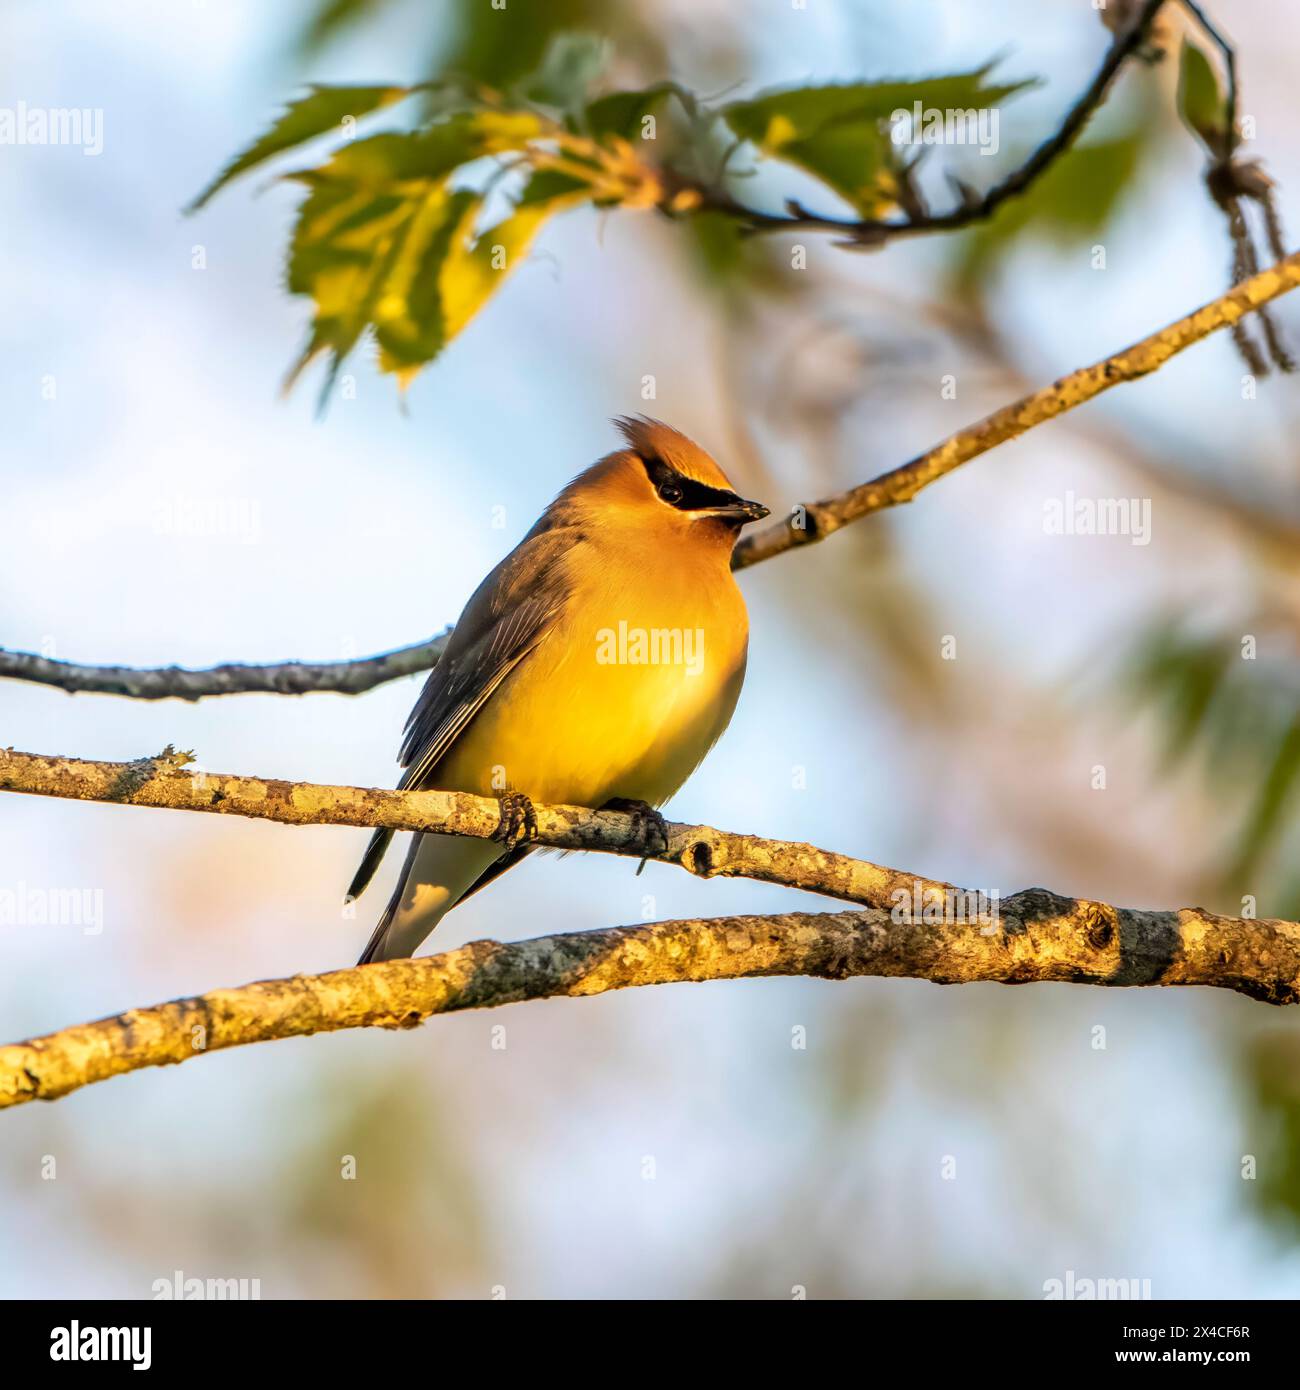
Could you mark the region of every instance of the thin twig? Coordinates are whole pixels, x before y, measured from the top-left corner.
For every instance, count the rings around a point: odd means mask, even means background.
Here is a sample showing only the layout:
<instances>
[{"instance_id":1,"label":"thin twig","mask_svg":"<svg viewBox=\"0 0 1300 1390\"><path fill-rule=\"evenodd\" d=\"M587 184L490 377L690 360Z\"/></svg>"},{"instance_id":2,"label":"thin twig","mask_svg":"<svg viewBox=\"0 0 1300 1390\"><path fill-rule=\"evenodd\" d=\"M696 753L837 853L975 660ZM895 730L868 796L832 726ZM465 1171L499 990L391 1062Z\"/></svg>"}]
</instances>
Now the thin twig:
<instances>
[{"instance_id":1,"label":"thin twig","mask_svg":"<svg viewBox=\"0 0 1300 1390\"><path fill-rule=\"evenodd\" d=\"M173 698L195 701L208 696L249 693L300 694L323 691L355 695L381 684L429 669L436 663L450 635L450 628L430 640L366 658L321 663L227 664L198 670L173 666L155 668L83 665L0 648L0 676L53 686L72 693L87 692L111 694L146 700Z\"/></svg>"},{"instance_id":2,"label":"thin twig","mask_svg":"<svg viewBox=\"0 0 1300 1390\"><path fill-rule=\"evenodd\" d=\"M1300 253L1296 253L1234 288L1220 298L1111 357L1072 372L1039 391L999 409L975 425L962 430L925 453L863 485L824 500L794 508L790 518L742 539L734 553L733 568L741 569L803 545L819 541L844 526L874 512L910 501L925 487L983 453L1090 400L1117 385L1150 374L1176 354L1300 285Z\"/></svg>"},{"instance_id":3,"label":"thin twig","mask_svg":"<svg viewBox=\"0 0 1300 1390\"><path fill-rule=\"evenodd\" d=\"M1066 375L1048 387L1020 399L955 434L931 450L857 488L793 510L790 519L745 538L737 546L733 564L738 570L824 537L869 514L911 500L922 488L990 449L1089 400L1116 385L1151 373L1176 354L1300 285L1300 253L1295 253L1182 319L1101 362ZM190 698L247 691L326 690L353 693L433 665L448 633L431 641L360 661L308 666L225 666L206 671L80 666L0 649L0 677L40 681L69 690L89 690L147 698Z\"/></svg>"},{"instance_id":4,"label":"thin twig","mask_svg":"<svg viewBox=\"0 0 1300 1390\"><path fill-rule=\"evenodd\" d=\"M957 230L988 219L1003 203L1025 192L1055 161L1069 150L1102 102L1122 65L1140 49L1164 0L1145 0L1141 10L1128 28L1116 36L1092 81L1065 116L1059 128L1033 151L1026 161L978 198L964 197L948 212L910 216L899 220L845 218L814 213L796 201L789 202L787 214L765 213L742 204L725 191L700 189L703 207L735 217L755 232L807 230L837 233L844 244L875 247L900 237Z\"/></svg>"}]
</instances>

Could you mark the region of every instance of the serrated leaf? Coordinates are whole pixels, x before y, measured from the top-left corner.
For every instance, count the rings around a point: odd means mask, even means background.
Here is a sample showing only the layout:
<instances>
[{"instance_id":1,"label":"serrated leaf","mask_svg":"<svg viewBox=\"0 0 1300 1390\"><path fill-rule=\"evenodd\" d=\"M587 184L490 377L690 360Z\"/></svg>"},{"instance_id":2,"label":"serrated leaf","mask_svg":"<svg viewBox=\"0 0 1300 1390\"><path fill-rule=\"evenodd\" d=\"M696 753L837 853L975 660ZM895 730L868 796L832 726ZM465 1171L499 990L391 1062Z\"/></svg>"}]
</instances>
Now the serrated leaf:
<instances>
[{"instance_id":1,"label":"serrated leaf","mask_svg":"<svg viewBox=\"0 0 1300 1390\"><path fill-rule=\"evenodd\" d=\"M530 112L483 110L456 114L425 129L413 132L386 132L344 145L321 167L287 176L294 180L311 184L326 181L379 189L419 180L440 180L456 168L486 156L520 150L543 131L541 118Z\"/></svg>"},{"instance_id":2,"label":"serrated leaf","mask_svg":"<svg viewBox=\"0 0 1300 1390\"><path fill-rule=\"evenodd\" d=\"M452 250L440 276L446 334L449 339L460 331L478 311L511 270L519 264L544 221L555 209L555 204L534 202L518 210L476 237L469 226L465 236L453 241Z\"/></svg>"},{"instance_id":3,"label":"serrated leaf","mask_svg":"<svg viewBox=\"0 0 1300 1390\"><path fill-rule=\"evenodd\" d=\"M963 109L993 104L1035 84L1035 80L989 86L985 82L993 65L987 64L969 72L925 79L906 79L777 90L725 106L721 113L736 134L764 148L807 138L828 127L847 122L886 121L898 110L910 113L918 100L925 109Z\"/></svg>"},{"instance_id":4,"label":"serrated leaf","mask_svg":"<svg viewBox=\"0 0 1300 1390\"><path fill-rule=\"evenodd\" d=\"M375 314L376 339L379 346L381 367L389 372L418 367L434 359L453 334L445 308L443 278L457 241L471 236L483 203L479 195L467 189L452 193L445 186L433 191L419 210L402 256L396 261Z\"/></svg>"},{"instance_id":5,"label":"serrated leaf","mask_svg":"<svg viewBox=\"0 0 1300 1390\"><path fill-rule=\"evenodd\" d=\"M467 195L449 195L445 182L460 166L489 154L520 148L541 129L540 120L531 113L484 111L459 114L428 129L405 134L385 133L344 146L323 167L291 176L309 187L291 238L286 283L291 292L311 296L315 306L309 341L285 384L289 385L318 354L331 353L334 372L368 328L380 321L400 322L412 315L408 307L417 270L435 251L435 265L441 264L448 251L436 252L439 235L450 245L451 228ZM452 335L426 312L422 317L419 342L430 341L429 357Z\"/></svg>"},{"instance_id":6,"label":"serrated leaf","mask_svg":"<svg viewBox=\"0 0 1300 1390\"><path fill-rule=\"evenodd\" d=\"M314 315L308 342L288 381L322 352L332 356L331 377L367 330L375 331L382 367L406 377L430 360L461 330L525 254L536 231L553 212L590 197L590 185L543 172L534 175L514 211L481 236L476 233L484 202L481 193L450 187L459 169L485 156L521 149L545 129L541 118L530 112L484 110L459 114L424 130L404 134L384 133L344 146L322 167L290 176L308 187L291 240L287 271L287 288L314 300Z\"/></svg>"},{"instance_id":7,"label":"serrated leaf","mask_svg":"<svg viewBox=\"0 0 1300 1390\"><path fill-rule=\"evenodd\" d=\"M1185 38L1181 50L1177 103L1180 116L1189 129L1202 141L1212 155L1221 156L1227 152L1229 130L1227 99L1216 72L1203 50Z\"/></svg>"},{"instance_id":8,"label":"serrated leaf","mask_svg":"<svg viewBox=\"0 0 1300 1390\"><path fill-rule=\"evenodd\" d=\"M277 155L341 127L348 117L358 118L402 99L410 93L411 88L399 86L316 86L305 96L290 104L278 121L262 136L232 160L185 210L192 213L200 209L222 188L237 177Z\"/></svg>"},{"instance_id":9,"label":"serrated leaf","mask_svg":"<svg viewBox=\"0 0 1300 1390\"><path fill-rule=\"evenodd\" d=\"M313 191L304 204L294 235L287 285L295 293L310 294L316 305L309 342L285 382L288 387L307 364L322 352L330 352L335 372L371 323L391 270L400 256L419 205L416 199L328 185Z\"/></svg>"},{"instance_id":10,"label":"serrated leaf","mask_svg":"<svg viewBox=\"0 0 1300 1390\"><path fill-rule=\"evenodd\" d=\"M410 256L404 255L397 264L375 318L382 370L398 372L405 379L428 362L472 319L525 256L542 225L553 213L590 197L586 184L576 189L527 193L511 214L480 233L476 227L482 211L482 198L463 190L448 196L444 206L429 215L409 241Z\"/></svg>"},{"instance_id":11,"label":"serrated leaf","mask_svg":"<svg viewBox=\"0 0 1300 1390\"><path fill-rule=\"evenodd\" d=\"M969 112L996 106L1034 83L1030 81L986 86L990 64L971 72L927 79L845 84L777 91L726 106L721 113L736 135L754 144L762 153L795 164L822 181L860 211L873 216L892 200L900 153L891 135L891 125L903 113L910 117L919 102L922 111Z\"/></svg>"}]
</instances>

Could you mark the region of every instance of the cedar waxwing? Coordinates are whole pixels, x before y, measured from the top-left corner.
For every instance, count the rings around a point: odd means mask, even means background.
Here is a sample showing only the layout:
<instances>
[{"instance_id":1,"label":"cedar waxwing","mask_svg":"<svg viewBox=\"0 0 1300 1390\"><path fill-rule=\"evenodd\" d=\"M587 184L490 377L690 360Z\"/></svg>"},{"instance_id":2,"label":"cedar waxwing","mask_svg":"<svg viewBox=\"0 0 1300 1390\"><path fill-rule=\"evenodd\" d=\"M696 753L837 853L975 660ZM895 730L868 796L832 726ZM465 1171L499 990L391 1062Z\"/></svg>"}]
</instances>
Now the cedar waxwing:
<instances>
[{"instance_id":1,"label":"cedar waxwing","mask_svg":"<svg viewBox=\"0 0 1300 1390\"><path fill-rule=\"evenodd\" d=\"M516 549L489 574L469 600L407 723L400 758L403 789L439 788L501 798L516 819L530 815L532 802L630 809L648 825L659 821L656 808L677 791L728 726L747 664L747 611L729 564L741 527L768 514L766 508L738 497L714 459L668 425L643 418L616 420L628 446L600 460L565 487ZM359 960L364 963L410 956L452 907L520 861L534 846L508 832L507 844L466 837L415 833L391 900ZM376 831L347 895L355 899L372 877L394 832Z\"/></svg>"}]
</instances>

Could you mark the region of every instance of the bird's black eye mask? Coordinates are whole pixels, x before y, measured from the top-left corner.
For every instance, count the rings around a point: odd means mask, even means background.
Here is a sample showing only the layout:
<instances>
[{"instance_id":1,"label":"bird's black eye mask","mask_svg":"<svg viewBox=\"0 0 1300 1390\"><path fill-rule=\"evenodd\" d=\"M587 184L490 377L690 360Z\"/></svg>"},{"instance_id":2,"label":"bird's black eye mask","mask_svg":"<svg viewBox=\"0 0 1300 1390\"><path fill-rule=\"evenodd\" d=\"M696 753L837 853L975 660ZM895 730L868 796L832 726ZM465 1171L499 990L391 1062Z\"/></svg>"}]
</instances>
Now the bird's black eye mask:
<instances>
[{"instance_id":1,"label":"bird's black eye mask","mask_svg":"<svg viewBox=\"0 0 1300 1390\"><path fill-rule=\"evenodd\" d=\"M732 490L715 488L683 475L657 456L647 458L642 456L641 461L652 484L661 500L678 510L689 511L740 505L743 500Z\"/></svg>"}]
</instances>

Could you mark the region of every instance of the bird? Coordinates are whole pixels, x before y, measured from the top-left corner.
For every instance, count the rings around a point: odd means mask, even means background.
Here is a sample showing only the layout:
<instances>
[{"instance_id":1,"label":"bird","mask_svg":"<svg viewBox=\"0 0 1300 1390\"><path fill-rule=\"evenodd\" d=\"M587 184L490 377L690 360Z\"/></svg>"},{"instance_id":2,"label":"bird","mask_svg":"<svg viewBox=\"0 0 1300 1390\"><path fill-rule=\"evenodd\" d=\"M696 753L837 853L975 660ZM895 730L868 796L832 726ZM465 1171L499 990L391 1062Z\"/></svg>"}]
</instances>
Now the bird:
<instances>
[{"instance_id":1,"label":"bird","mask_svg":"<svg viewBox=\"0 0 1300 1390\"><path fill-rule=\"evenodd\" d=\"M502 826L495 840L415 832L393 893L360 957L359 965L411 956L450 909L510 869L536 847L528 841L533 802L628 810L649 839L665 836L658 808L682 786L728 726L738 699L747 662L748 614L730 563L741 528L770 514L765 506L739 497L715 459L680 431L643 415L616 418L624 446L598 460L562 489L517 547L490 572L471 596L407 720L399 755L400 788L456 790L501 800ZM351 903L370 882L395 832L375 830L346 897Z\"/></svg>"}]
</instances>

